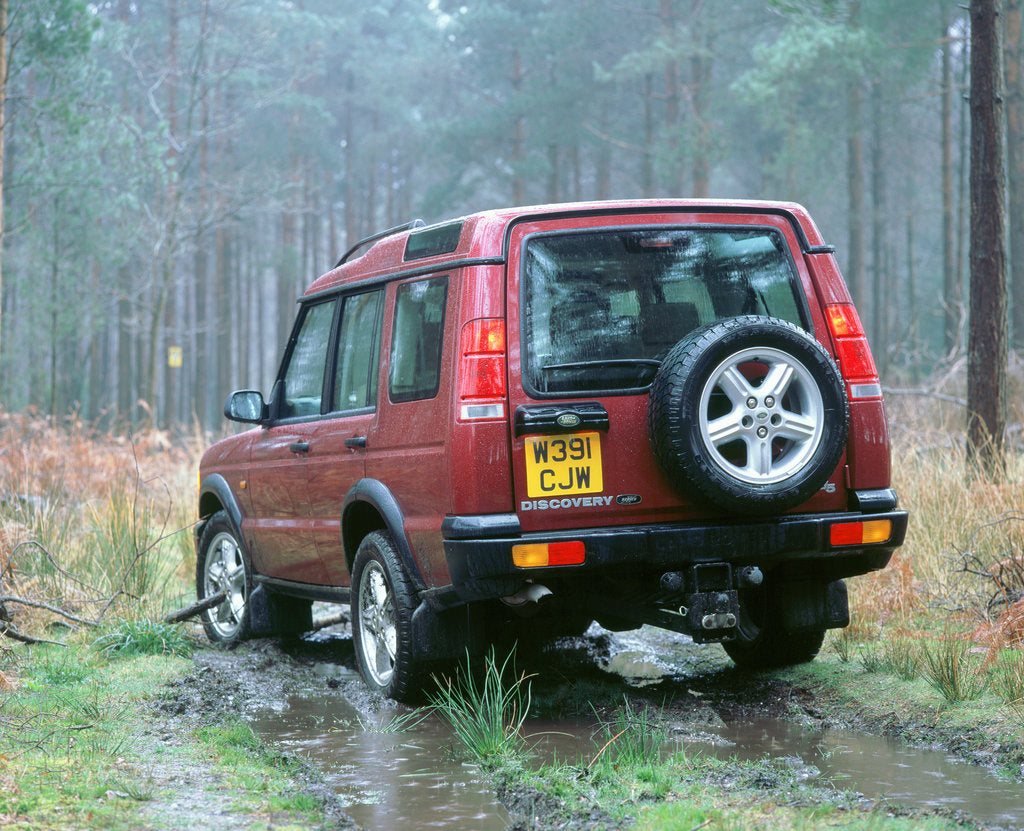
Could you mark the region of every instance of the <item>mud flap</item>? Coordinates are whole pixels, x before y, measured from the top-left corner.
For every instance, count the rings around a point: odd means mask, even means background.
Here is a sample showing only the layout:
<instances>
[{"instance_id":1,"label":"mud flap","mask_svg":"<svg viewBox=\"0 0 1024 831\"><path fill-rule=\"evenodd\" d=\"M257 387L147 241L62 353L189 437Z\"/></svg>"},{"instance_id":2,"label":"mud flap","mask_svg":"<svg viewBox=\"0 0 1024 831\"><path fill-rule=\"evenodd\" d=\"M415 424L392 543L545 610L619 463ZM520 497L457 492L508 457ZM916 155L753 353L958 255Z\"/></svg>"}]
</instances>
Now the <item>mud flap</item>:
<instances>
[{"instance_id":1,"label":"mud flap","mask_svg":"<svg viewBox=\"0 0 1024 831\"><path fill-rule=\"evenodd\" d=\"M253 589L247 600L251 632L251 637L268 637L300 634L312 629L312 606L311 601L268 592L261 583Z\"/></svg>"},{"instance_id":2,"label":"mud flap","mask_svg":"<svg viewBox=\"0 0 1024 831\"><path fill-rule=\"evenodd\" d=\"M847 627L850 622L848 595L845 581L841 579L828 583L804 581L785 584L777 587L777 601L783 629L790 632L811 631Z\"/></svg>"},{"instance_id":3,"label":"mud flap","mask_svg":"<svg viewBox=\"0 0 1024 831\"><path fill-rule=\"evenodd\" d=\"M465 658L470 644L468 619L466 606L438 612L422 601L412 614L412 644L417 660L430 662L458 660Z\"/></svg>"}]
</instances>

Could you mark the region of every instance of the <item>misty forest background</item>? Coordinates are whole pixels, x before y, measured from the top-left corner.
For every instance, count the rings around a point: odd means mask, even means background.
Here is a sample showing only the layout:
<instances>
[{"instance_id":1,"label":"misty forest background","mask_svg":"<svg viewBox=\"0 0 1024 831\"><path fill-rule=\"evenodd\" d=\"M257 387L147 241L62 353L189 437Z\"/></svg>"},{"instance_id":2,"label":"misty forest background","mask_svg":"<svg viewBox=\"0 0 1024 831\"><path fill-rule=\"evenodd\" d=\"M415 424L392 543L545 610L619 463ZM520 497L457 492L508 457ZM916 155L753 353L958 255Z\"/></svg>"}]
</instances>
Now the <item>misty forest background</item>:
<instances>
[{"instance_id":1,"label":"misty forest background","mask_svg":"<svg viewBox=\"0 0 1024 831\"><path fill-rule=\"evenodd\" d=\"M78 416L104 430L152 423L179 431L220 428L225 395L235 387L268 389L302 289L360 237L419 216L431 222L486 208L557 201L653 196L738 197L797 200L809 208L836 252L866 323L886 388L916 388L961 398L966 390L970 198L970 16L959 0L183 0L0 0L4 12L2 153L3 219L0 402L5 409ZM1008 149L1022 146L1020 0L1006 0L1002 17ZM1024 160L1008 154L1009 239L1024 220ZM1008 269L1011 346L1024 347L1024 280Z\"/></svg>"}]
</instances>

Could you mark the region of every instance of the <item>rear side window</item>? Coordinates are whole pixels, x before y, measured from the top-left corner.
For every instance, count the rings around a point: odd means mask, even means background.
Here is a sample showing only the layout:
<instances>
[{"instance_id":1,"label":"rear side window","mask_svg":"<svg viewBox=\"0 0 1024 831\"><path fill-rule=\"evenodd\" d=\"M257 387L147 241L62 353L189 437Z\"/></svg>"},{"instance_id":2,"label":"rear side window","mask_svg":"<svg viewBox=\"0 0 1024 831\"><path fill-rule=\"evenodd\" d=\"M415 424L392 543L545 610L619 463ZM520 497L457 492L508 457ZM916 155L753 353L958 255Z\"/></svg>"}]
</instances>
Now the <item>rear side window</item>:
<instances>
[{"instance_id":1,"label":"rear side window","mask_svg":"<svg viewBox=\"0 0 1024 831\"><path fill-rule=\"evenodd\" d=\"M389 383L389 397L392 402L403 402L431 398L437 394L440 376L445 311L448 277L439 277L400 285L396 293L394 320L390 358Z\"/></svg>"},{"instance_id":2,"label":"rear side window","mask_svg":"<svg viewBox=\"0 0 1024 831\"><path fill-rule=\"evenodd\" d=\"M573 394L638 389L648 387L668 349L700 325L743 314L771 315L805 327L796 272L781 234L773 228L666 228L622 229L532 236L526 240L521 279L522 309L523 380L525 388L541 395Z\"/></svg>"},{"instance_id":3,"label":"rear side window","mask_svg":"<svg viewBox=\"0 0 1024 831\"><path fill-rule=\"evenodd\" d=\"M280 416L285 418L320 415L321 409L325 370L332 326L337 300L332 300L305 307L303 311L283 376L284 388L280 408Z\"/></svg>"}]
</instances>

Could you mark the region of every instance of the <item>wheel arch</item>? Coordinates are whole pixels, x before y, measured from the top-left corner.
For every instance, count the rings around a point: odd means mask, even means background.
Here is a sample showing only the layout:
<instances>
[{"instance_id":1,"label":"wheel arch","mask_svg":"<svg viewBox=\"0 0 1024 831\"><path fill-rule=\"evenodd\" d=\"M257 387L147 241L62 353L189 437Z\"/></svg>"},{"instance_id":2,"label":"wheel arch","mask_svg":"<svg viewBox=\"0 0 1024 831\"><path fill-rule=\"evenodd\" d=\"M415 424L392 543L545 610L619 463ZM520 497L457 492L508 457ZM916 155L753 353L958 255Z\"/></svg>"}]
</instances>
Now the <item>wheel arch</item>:
<instances>
[{"instance_id":1,"label":"wheel arch","mask_svg":"<svg viewBox=\"0 0 1024 831\"><path fill-rule=\"evenodd\" d=\"M202 481L199 491L198 512L200 519L194 530L195 537L198 542L206 523L213 514L220 510L225 512L240 543L245 547L244 540L241 533L242 523L242 513L237 501L226 479L220 474L211 474Z\"/></svg>"},{"instance_id":2,"label":"wheel arch","mask_svg":"<svg viewBox=\"0 0 1024 831\"><path fill-rule=\"evenodd\" d=\"M420 591L424 588L425 584L413 554L412 547L404 530L404 516L395 495L379 480L365 478L356 482L349 490L342 505L341 530L343 551L349 573L352 573L355 557L360 544L367 535L375 531L389 531L407 574Z\"/></svg>"}]
</instances>

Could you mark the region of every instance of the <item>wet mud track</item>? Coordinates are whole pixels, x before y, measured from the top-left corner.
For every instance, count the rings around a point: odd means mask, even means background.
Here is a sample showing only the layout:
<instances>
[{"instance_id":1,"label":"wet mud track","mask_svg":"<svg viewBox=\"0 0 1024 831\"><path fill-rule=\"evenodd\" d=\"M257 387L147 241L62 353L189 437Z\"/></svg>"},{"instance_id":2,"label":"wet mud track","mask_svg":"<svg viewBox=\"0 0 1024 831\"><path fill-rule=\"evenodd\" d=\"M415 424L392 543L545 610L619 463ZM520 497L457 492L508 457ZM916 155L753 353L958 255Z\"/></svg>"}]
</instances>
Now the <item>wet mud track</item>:
<instances>
[{"instance_id":1,"label":"wet mud track","mask_svg":"<svg viewBox=\"0 0 1024 831\"><path fill-rule=\"evenodd\" d=\"M528 724L528 731L570 733L565 727L589 712L589 723L627 700L654 705L667 723L670 738L728 758L771 758L829 789L832 783L865 794L864 803L904 795L917 807L908 809L960 818L982 828L1024 828L1024 789L1017 783L1001 783L986 769L948 760L956 738L913 729L901 731L936 750L918 752L882 735L901 732L900 725L880 723L843 710L824 698L765 673L753 675L735 670L718 646L696 646L686 637L654 628L614 634L593 626L583 637L562 639L546 647L521 650L516 657L517 670L530 674L536 720ZM396 713L396 704L368 691L355 670L351 638L343 625L307 638L289 641L257 640L230 650L205 649L196 654L194 670L160 703L162 718L185 725L237 715L250 722L265 741L309 762L302 786L325 802L330 827L386 828L409 822L410 814L389 803L402 800L415 779L439 805L435 822L453 828L545 827L544 802L527 793L491 792L478 774L461 770L446 748L447 738L427 730L410 740L357 738ZM360 775L361 765L370 767L386 753L393 766L394 792ZM880 765L911 769L921 765L920 782L905 783L873 770ZM557 755L591 752L581 737L589 727L580 727L573 747L555 748ZM998 764L991 749L961 751L975 763ZM608 827L600 816L575 822L572 827ZM416 803L406 809L421 820L433 808ZM855 756L867 768L844 782ZM757 784L770 790L772 781Z\"/></svg>"}]
</instances>

